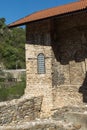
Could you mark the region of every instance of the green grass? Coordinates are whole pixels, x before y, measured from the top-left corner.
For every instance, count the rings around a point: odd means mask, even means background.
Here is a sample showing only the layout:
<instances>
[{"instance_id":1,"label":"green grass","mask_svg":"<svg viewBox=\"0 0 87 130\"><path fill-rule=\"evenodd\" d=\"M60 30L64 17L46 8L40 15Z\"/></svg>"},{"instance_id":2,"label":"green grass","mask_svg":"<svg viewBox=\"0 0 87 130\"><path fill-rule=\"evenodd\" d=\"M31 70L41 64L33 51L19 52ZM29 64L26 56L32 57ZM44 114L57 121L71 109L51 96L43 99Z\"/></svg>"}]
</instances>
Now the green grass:
<instances>
[{"instance_id":1,"label":"green grass","mask_svg":"<svg viewBox=\"0 0 87 130\"><path fill-rule=\"evenodd\" d=\"M6 101L19 98L24 94L24 92L26 85L25 81L23 81L18 83L14 86L5 88L4 87L0 88L0 101Z\"/></svg>"}]
</instances>

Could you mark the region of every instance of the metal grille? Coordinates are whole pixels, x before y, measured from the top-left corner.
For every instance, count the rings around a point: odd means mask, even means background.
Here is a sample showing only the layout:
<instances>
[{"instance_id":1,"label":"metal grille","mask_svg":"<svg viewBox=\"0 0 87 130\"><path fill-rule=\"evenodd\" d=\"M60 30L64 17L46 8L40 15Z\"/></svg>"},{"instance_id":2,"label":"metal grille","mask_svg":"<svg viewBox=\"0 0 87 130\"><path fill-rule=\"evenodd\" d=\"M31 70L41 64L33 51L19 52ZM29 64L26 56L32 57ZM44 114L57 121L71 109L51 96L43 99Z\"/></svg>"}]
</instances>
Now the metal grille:
<instances>
[{"instance_id":1,"label":"metal grille","mask_svg":"<svg viewBox=\"0 0 87 130\"><path fill-rule=\"evenodd\" d=\"M45 72L45 59L44 54L40 53L42 54L39 54L37 58L38 66L38 74L44 74Z\"/></svg>"}]
</instances>

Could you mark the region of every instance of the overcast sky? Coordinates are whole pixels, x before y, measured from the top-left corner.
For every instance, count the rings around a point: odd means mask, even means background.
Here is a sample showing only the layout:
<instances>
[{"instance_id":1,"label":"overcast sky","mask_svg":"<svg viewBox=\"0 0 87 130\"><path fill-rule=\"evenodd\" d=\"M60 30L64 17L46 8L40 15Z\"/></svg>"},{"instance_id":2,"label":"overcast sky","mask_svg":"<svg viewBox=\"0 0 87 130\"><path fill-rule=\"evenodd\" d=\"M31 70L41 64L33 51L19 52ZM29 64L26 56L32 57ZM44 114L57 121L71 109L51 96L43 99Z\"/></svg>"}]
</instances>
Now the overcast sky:
<instances>
[{"instance_id":1,"label":"overcast sky","mask_svg":"<svg viewBox=\"0 0 87 130\"><path fill-rule=\"evenodd\" d=\"M17 20L30 14L37 11L49 8L56 6L62 5L65 4L76 1L77 0L0 0L0 18L4 17L6 19L6 23L8 24Z\"/></svg>"}]
</instances>

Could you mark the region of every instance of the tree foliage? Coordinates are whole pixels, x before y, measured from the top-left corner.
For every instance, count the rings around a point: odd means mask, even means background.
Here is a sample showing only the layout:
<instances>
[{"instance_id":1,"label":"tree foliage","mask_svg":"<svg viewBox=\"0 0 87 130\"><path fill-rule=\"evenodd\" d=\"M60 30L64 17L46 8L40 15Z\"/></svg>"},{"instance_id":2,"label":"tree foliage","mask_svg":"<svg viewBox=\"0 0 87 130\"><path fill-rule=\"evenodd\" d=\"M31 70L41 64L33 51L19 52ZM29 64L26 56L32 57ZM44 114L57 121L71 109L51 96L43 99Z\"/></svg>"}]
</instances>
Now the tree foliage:
<instances>
[{"instance_id":1,"label":"tree foliage","mask_svg":"<svg viewBox=\"0 0 87 130\"><path fill-rule=\"evenodd\" d=\"M10 29L6 26L5 22L5 18L1 18L0 21L0 62L3 63L3 64L6 69L18 69L25 68L25 29L23 28L16 28Z\"/></svg>"}]
</instances>

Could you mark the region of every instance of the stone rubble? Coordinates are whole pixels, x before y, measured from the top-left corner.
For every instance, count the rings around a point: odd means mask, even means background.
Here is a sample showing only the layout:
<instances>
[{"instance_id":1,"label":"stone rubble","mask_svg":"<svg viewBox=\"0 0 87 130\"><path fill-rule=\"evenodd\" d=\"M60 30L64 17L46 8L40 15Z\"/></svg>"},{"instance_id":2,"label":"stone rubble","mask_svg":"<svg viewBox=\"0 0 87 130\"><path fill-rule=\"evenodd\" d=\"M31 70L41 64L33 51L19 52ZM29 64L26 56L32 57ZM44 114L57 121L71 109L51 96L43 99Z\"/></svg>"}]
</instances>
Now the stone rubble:
<instances>
[{"instance_id":1,"label":"stone rubble","mask_svg":"<svg viewBox=\"0 0 87 130\"><path fill-rule=\"evenodd\" d=\"M83 130L82 125L83 124L76 122L78 121L74 122L69 118L73 118L73 120L75 116L79 117L79 116L84 118L83 122L84 120L86 123L87 107L86 105L82 106L66 106L61 108L61 107L56 109L52 109L51 112L52 116L51 114L48 118L44 117L41 118L41 114L43 111L41 109L42 101L43 97L39 96L40 97L33 97L29 99L28 97L19 99L20 100L13 100L10 102L4 102L0 104L0 130ZM85 117L84 115L85 113Z\"/></svg>"}]
</instances>

